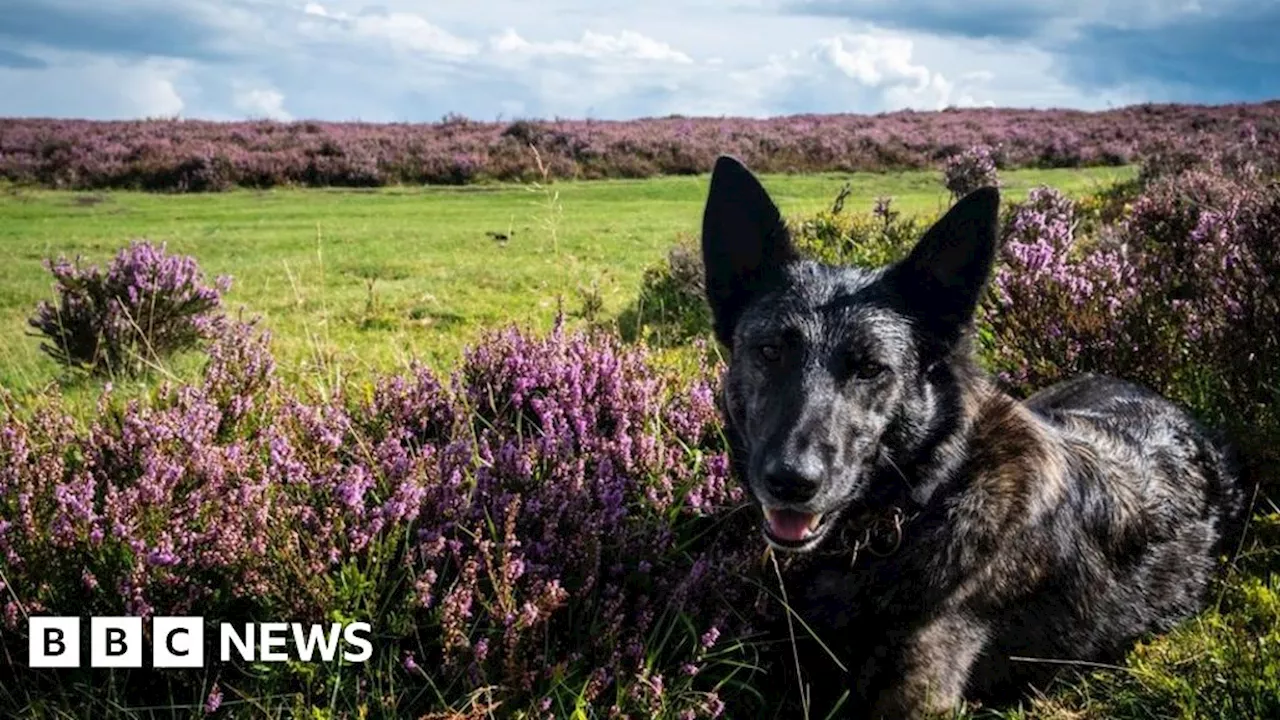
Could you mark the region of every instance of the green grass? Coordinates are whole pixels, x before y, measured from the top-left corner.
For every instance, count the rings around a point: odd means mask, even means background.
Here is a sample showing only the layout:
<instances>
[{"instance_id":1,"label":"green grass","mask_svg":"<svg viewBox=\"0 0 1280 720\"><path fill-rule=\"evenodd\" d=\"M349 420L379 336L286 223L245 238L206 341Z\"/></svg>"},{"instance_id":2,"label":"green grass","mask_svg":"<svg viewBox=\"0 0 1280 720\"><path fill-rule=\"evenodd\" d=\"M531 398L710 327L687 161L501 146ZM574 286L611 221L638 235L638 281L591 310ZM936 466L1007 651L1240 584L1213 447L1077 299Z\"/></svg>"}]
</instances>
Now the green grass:
<instances>
[{"instance_id":1,"label":"green grass","mask_svg":"<svg viewBox=\"0 0 1280 720\"><path fill-rule=\"evenodd\" d=\"M587 304L583 293L599 295L598 320L607 321L635 299L644 267L660 260L679 234L698 232L708 176L625 181L563 182L544 187L491 185L456 188L395 188L375 191L313 190L236 191L224 194L166 195L121 192L77 193L6 188L0 195L0 385L22 393L56 381L60 370L39 352L37 339L29 336L26 320L37 302L51 296L51 277L41 266L42 259L62 253L101 263L133 237L168 242L171 249L194 255L209 274L231 274L235 280L227 305L261 315L275 335L275 350L287 371L305 378L319 366L355 374L393 367L414 356L437 366L447 364L482 329L512 321L547 326L562 296L566 313L580 315ZM787 215L809 215L829 205L845 181L853 185L848 207L868 210L877 196L890 194L903 212L937 213L948 201L936 172L767 176L762 178ZM1134 174L1133 167L1082 170L1009 171L1003 177L1009 198L1020 197L1036 184L1051 184L1075 195ZM507 242L497 242L488 233L509 234Z\"/></svg>"}]
</instances>

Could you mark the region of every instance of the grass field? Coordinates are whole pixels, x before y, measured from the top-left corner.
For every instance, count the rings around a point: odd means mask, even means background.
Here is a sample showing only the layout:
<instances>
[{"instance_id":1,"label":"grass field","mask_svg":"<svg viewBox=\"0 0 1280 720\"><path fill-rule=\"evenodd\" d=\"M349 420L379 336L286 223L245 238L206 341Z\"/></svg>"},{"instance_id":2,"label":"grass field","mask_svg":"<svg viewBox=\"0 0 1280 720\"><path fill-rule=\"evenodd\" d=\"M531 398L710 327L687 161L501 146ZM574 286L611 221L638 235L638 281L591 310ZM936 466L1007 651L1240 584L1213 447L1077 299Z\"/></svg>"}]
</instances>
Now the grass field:
<instances>
[{"instance_id":1,"label":"grass field","mask_svg":"<svg viewBox=\"0 0 1280 720\"><path fill-rule=\"evenodd\" d=\"M644 268L660 259L680 233L696 234L708 179L703 176L627 181L561 182L546 186L491 185L454 188L399 188L375 191L327 190L236 191L222 194L73 193L9 188L0 193L0 358L0 384L21 393L57 379L59 369L39 352L37 339L27 336L26 319L38 301L51 296L50 275L40 266L44 258L63 253L101 263L133 237L168 242L171 249L196 256L207 273L234 276L228 305L262 315L275 335L275 351L289 371L339 368L351 374L392 366L416 356L436 365L449 362L478 330L511 321L548 324L562 296L566 313L581 317L595 295L601 303L594 319L607 321L634 299ZM867 209L878 195L893 196L896 208L909 213L935 213L947 203L936 172L910 172L898 174L768 176L764 179L787 214L807 215L829 205L845 181L852 183L848 206ZM1096 168L1084 170L1009 171L1002 176L1009 197L1020 197L1039 183L1077 194L1134 174L1134 168Z\"/></svg>"}]
</instances>

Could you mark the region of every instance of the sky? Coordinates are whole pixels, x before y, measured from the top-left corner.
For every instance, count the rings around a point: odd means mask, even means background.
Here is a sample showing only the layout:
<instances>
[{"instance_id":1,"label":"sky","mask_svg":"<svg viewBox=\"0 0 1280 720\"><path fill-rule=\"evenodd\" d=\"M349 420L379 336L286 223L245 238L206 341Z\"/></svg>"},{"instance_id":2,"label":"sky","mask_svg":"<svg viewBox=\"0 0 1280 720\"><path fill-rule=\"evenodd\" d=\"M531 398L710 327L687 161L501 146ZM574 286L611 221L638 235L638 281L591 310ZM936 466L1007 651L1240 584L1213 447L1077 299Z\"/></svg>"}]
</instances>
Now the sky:
<instances>
[{"instance_id":1,"label":"sky","mask_svg":"<svg viewBox=\"0 0 1280 720\"><path fill-rule=\"evenodd\" d=\"M1102 109L1142 102L1218 103L1280 99L1280 0L349 0L0 0L0 116L112 119L178 117L226 120L255 118L433 122L452 112L483 121L549 117L616 119L673 115L766 117L776 115L978 106Z\"/></svg>"}]
</instances>

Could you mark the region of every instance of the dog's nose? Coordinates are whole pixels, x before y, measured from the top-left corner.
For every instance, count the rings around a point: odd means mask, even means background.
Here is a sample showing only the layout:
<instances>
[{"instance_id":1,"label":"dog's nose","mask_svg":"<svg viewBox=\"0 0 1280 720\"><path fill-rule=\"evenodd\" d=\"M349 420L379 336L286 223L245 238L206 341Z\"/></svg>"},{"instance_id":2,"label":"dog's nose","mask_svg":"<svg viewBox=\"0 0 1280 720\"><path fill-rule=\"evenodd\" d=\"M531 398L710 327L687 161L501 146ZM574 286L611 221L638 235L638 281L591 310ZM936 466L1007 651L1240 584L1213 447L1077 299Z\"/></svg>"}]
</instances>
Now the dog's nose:
<instances>
[{"instance_id":1,"label":"dog's nose","mask_svg":"<svg viewBox=\"0 0 1280 720\"><path fill-rule=\"evenodd\" d=\"M769 493L775 500L785 503L803 503L809 501L818 493L821 483L819 474L794 464L781 462L770 462L764 475L764 483Z\"/></svg>"}]
</instances>

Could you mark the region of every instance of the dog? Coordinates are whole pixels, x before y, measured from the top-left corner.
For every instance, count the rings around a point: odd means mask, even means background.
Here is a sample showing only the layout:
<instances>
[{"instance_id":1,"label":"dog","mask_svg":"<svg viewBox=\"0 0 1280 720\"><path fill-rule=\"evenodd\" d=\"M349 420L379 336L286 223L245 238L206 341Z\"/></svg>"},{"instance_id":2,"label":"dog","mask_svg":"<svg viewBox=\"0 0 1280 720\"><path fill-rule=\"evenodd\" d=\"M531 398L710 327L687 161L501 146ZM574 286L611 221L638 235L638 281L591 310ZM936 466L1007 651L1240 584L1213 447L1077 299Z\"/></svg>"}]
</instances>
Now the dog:
<instances>
[{"instance_id":1,"label":"dog","mask_svg":"<svg viewBox=\"0 0 1280 720\"><path fill-rule=\"evenodd\" d=\"M1115 662L1142 634L1162 632L1202 609L1216 567L1243 521L1246 494L1232 449L1176 405L1149 390L1116 378L1093 374L1066 380L1019 402L977 366L972 349L973 318L998 255L999 191L983 187L956 201L902 260L877 270L826 265L799 255L775 203L755 176L737 159L724 155L715 162L703 217L701 248L715 337L729 351L721 398L734 474L760 509L763 538L788 562L787 601L819 643L796 653L817 699L840 700L850 717L918 717L949 711L965 702L1002 703L1022 696L1074 662Z\"/></svg>"}]
</instances>

